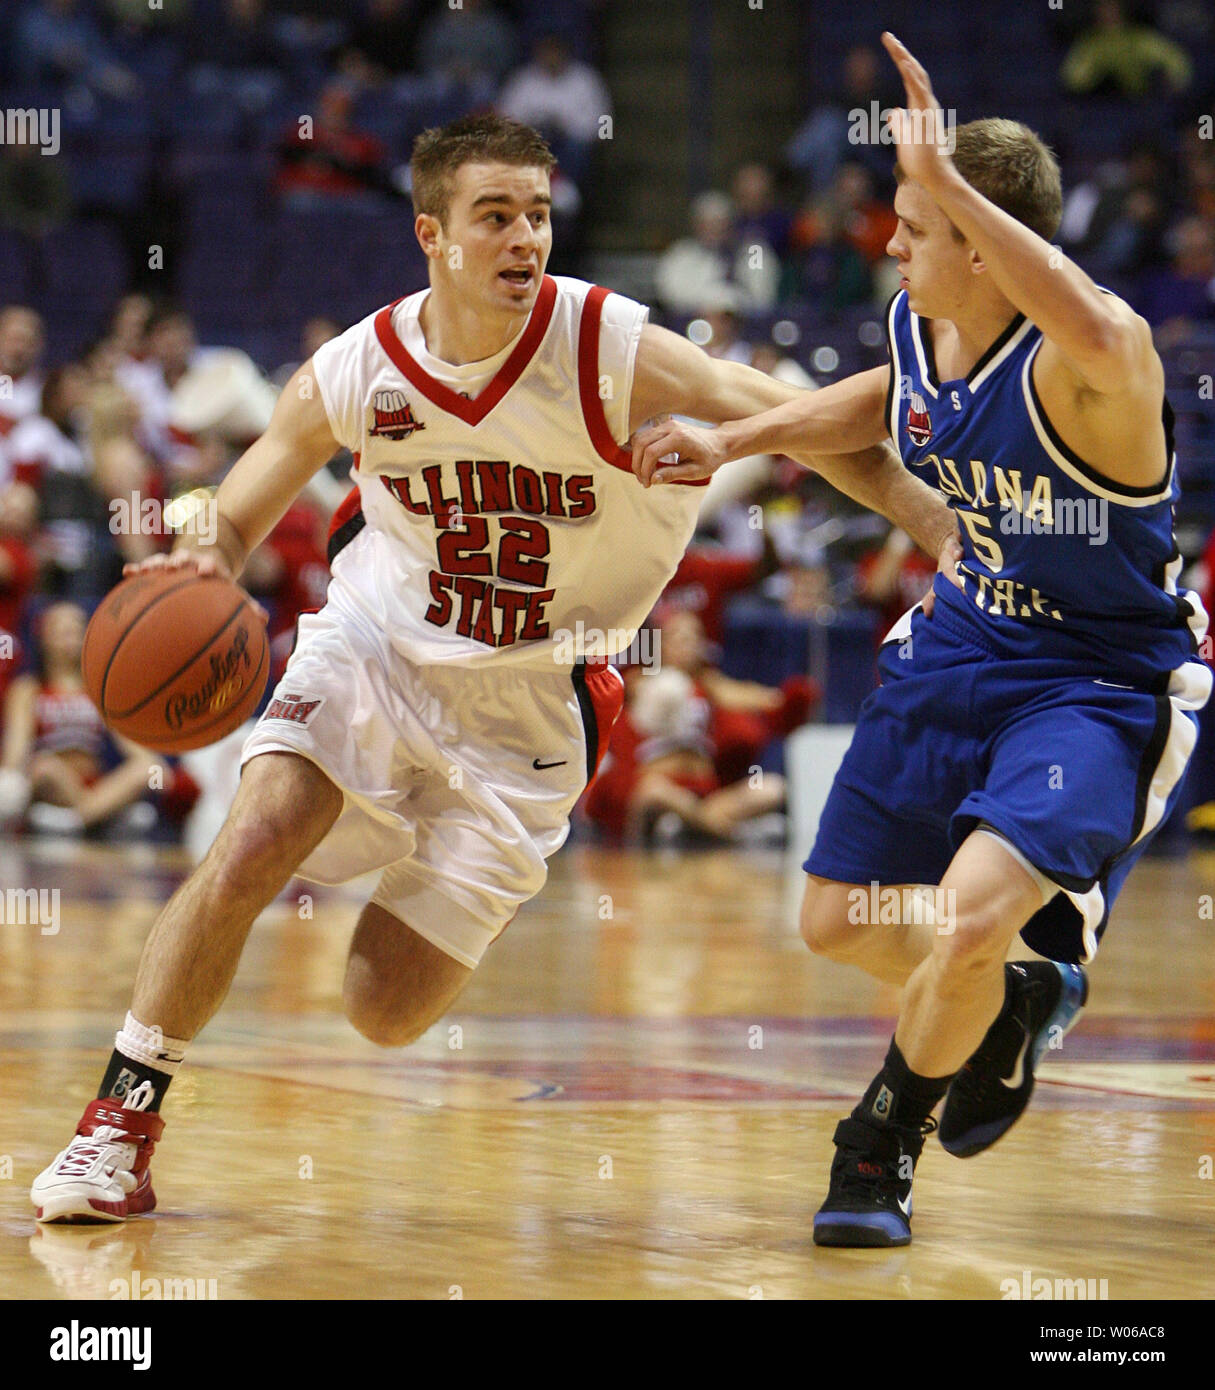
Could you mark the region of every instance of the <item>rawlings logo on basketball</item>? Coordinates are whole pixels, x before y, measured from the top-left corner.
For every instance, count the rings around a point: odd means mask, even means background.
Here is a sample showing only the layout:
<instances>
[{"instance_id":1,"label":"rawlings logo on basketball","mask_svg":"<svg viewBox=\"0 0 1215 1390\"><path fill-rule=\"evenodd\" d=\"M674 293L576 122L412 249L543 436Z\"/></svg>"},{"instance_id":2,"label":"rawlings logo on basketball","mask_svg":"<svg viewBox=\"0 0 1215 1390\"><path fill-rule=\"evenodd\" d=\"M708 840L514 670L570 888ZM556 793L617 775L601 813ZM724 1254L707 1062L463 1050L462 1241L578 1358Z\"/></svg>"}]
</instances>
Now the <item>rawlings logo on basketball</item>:
<instances>
[{"instance_id":1,"label":"rawlings logo on basketball","mask_svg":"<svg viewBox=\"0 0 1215 1390\"><path fill-rule=\"evenodd\" d=\"M165 718L171 728L178 729L205 714L221 710L245 687L245 677L240 674L241 667L249 668L252 664L248 651L249 634L247 628L239 627L234 633L231 645L223 655L210 654L211 673L199 690L175 694L165 704Z\"/></svg>"},{"instance_id":2,"label":"rawlings logo on basketball","mask_svg":"<svg viewBox=\"0 0 1215 1390\"><path fill-rule=\"evenodd\" d=\"M409 401L402 390L383 390L375 393L372 402L373 423L370 430L370 434L398 441L405 439L416 430L424 429L425 425L415 419Z\"/></svg>"},{"instance_id":3,"label":"rawlings logo on basketball","mask_svg":"<svg viewBox=\"0 0 1215 1390\"><path fill-rule=\"evenodd\" d=\"M221 712L240 692L244 684L243 680L236 677L215 693L210 702L209 710L215 713Z\"/></svg>"},{"instance_id":4,"label":"rawlings logo on basketball","mask_svg":"<svg viewBox=\"0 0 1215 1390\"><path fill-rule=\"evenodd\" d=\"M324 702L321 698L306 701L303 696L292 694L285 694L274 699L268 707L263 717L265 719L280 719L306 726Z\"/></svg>"},{"instance_id":5,"label":"rawlings logo on basketball","mask_svg":"<svg viewBox=\"0 0 1215 1390\"><path fill-rule=\"evenodd\" d=\"M919 446L926 444L932 436L932 426L926 403L918 393L913 393L910 399L907 422L907 431L913 443Z\"/></svg>"}]
</instances>

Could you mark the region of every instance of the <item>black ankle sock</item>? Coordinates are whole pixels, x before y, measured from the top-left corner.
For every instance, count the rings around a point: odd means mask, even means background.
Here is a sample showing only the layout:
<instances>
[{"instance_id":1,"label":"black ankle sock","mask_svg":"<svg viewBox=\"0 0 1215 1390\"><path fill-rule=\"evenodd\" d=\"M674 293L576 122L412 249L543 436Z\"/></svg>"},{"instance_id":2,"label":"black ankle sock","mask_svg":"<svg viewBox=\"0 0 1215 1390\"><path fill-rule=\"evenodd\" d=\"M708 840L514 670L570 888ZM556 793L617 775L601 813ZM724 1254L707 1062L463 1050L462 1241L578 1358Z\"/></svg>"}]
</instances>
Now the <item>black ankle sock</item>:
<instances>
[{"instance_id":1,"label":"black ankle sock","mask_svg":"<svg viewBox=\"0 0 1215 1390\"><path fill-rule=\"evenodd\" d=\"M115 1050L112 1055L98 1092L98 1098L111 1098L122 1101L138 1086L145 1081L151 1084L153 1092L152 1101L144 1110L158 1112L165 1093L172 1079L170 1075L154 1069L134 1060Z\"/></svg>"},{"instance_id":2,"label":"black ankle sock","mask_svg":"<svg viewBox=\"0 0 1215 1390\"><path fill-rule=\"evenodd\" d=\"M871 1083L860 1103L853 1111L853 1118L885 1124L917 1125L926 1120L948 1089L953 1076L929 1077L911 1072L893 1037L883 1067Z\"/></svg>"}]
</instances>

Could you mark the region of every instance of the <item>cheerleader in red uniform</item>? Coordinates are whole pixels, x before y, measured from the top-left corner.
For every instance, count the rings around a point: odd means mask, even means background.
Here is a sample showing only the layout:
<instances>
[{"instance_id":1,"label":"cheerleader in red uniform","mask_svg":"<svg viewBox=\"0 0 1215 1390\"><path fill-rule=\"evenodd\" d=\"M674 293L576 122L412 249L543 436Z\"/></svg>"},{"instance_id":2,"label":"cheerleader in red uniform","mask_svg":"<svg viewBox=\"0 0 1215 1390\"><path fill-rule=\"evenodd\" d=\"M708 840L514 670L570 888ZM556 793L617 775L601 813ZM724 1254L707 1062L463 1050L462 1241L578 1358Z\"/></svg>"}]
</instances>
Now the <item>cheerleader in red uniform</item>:
<instances>
[{"instance_id":1,"label":"cheerleader in red uniform","mask_svg":"<svg viewBox=\"0 0 1215 1390\"><path fill-rule=\"evenodd\" d=\"M612 735L609 756L587 798L587 813L610 837L648 840L658 819L669 812L692 831L715 840L732 840L742 822L783 807L785 793L784 778L759 769L765 747L805 722L821 695L816 683L805 678L791 678L778 689L727 677L708 663L704 628L697 615L687 610L671 613L661 624L660 669L654 672L633 671L627 680L627 706Z\"/></svg>"}]
</instances>

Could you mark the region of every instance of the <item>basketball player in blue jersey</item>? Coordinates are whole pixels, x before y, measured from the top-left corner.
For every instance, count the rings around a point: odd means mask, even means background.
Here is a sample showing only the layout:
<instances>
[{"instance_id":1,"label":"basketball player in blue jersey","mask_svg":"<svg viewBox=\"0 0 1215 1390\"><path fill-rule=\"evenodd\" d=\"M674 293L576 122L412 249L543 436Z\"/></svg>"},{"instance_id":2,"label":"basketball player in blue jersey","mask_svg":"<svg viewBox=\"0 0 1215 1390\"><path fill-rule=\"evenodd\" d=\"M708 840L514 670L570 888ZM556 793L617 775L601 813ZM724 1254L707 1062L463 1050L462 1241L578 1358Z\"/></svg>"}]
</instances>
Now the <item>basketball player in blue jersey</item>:
<instances>
[{"instance_id":1,"label":"basketball player in blue jersey","mask_svg":"<svg viewBox=\"0 0 1215 1390\"><path fill-rule=\"evenodd\" d=\"M883 685L867 699L809 855L800 930L811 949L905 987L887 1059L851 1116L838 1124L829 1193L814 1222L816 1244L895 1246L910 1242L911 1175L942 1098L939 1139L951 1154L973 1156L999 1139L1027 1107L1040 1057L1073 1025L1088 995L1085 974L1123 881L1176 800L1212 675L1197 655L1207 619L1197 595L1176 588L1181 562L1171 529L1178 490L1163 372L1147 323L1049 244L1062 210L1058 165L1030 129L1009 120L978 120L956 130L952 155L926 71L891 34L882 40L904 79L908 106L890 117L897 148L897 229L888 246L903 277L887 314L891 362L756 417L705 430L668 422L637 437L633 462L644 483L704 477L727 460L759 451L857 449L891 436L909 470L937 488L958 516L964 548L957 588L938 574L932 616L914 608L886 638L879 664ZM915 912L915 885L939 885L929 912ZM1041 958L1005 963L1017 936Z\"/></svg>"}]
</instances>

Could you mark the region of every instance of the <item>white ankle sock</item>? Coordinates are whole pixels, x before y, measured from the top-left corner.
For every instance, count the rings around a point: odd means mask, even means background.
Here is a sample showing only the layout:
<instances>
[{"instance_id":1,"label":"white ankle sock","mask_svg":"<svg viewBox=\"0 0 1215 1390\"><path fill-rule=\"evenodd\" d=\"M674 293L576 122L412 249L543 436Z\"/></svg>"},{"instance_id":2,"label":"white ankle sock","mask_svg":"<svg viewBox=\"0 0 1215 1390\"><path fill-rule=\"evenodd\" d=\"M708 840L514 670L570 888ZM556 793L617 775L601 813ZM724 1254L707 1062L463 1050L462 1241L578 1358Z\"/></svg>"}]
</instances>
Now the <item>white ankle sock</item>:
<instances>
[{"instance_id":1,"label":"white ankle sock","mask_svg":"<svg viewBox=\"0 0 1215 1390\"><path fill-rule=\"evenodd\" d=\"M159 1028L146 1026L137 1020L132 1013L128 1011L123 1027L115 1037L115 1047L121 1054L154 1070L170 1076L175 1075L184 1057L189 1041L165 1036Z\"/></svg>"}]
</instances>

